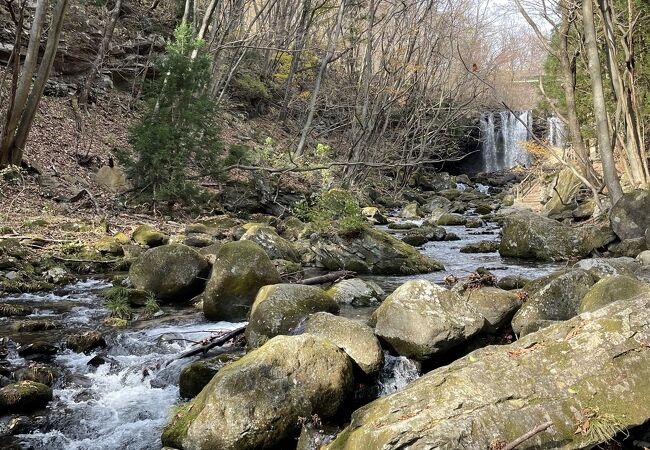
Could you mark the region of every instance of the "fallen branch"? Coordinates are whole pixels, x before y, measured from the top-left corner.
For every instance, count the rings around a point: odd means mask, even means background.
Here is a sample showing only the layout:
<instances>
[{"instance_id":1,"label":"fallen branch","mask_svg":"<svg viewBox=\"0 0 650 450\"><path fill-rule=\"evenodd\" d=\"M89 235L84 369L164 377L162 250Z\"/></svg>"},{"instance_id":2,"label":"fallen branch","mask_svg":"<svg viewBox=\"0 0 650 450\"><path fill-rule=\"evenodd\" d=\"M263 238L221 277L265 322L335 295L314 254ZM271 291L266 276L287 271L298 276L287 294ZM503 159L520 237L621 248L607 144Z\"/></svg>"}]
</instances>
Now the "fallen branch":
<instances>
[{"instance_id":1,"label":"fallen branch","mask_svg":"<svg viewBox=\"0 0 650 450\"><path fill-rule=\"evenodd\" d=\"M104 260L82 259L75 259L65 258L58 256L55 255L51 257L56 260L65 262L84 263L96 263L109 264L121 262L121 259Z\"/></svg>"},{"instance_id":2,"label":"fallen branch","mask_svg":"<svg viewBox=\"0 0 650 450\"><path fill-rule=\"evenodd\" d=\"M247 326L243 326L227 333L223 335L214 337L209 339L209 342L203 344L196 348L191 349L179 355L176 359L181 359L197 355L202 353L204 354L214 347L222 345L231 339L239 335L243 334Z\"/></svg>"},{"instance_id":3,"label":"fallen branch","mask_svg":"<svg viewBox=\"0 0 650 450\"><path fill-rule=\"evenodd\" d=\"M525 441L529 439L539 433L547 429L553 425L552 421L548 421L537 426L505 446L500 450L512 450Z\"/></svg>"},{"instance_id":4,"label":"fallen branch","mask_svg":"<svg viewBox=\"0 0 650 450\"><path fill-rule=\"evenodd\" d=\"M296 282L296 284L309 285L322 284L330 282L335 282L341 279L344 279L355 275L355 272L343 270L333 272L323 275L309 278L301 280Z\"/></svg>"}]
</instances>

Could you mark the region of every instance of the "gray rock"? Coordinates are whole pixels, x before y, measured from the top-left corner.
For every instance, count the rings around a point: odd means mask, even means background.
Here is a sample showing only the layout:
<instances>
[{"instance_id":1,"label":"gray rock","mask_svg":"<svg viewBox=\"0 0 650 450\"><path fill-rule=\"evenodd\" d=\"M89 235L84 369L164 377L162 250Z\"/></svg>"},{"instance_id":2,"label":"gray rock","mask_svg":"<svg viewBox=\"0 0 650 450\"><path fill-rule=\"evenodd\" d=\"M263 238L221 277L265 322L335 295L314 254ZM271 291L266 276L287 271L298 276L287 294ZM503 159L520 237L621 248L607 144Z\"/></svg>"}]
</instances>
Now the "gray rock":
<instances>
[{"instance_id":1,"label":"gray rock","mask_svg":"<svg viewBox=\"0 0 650 450\"><path fill-rule=\"evenodd\" d=\"M491 331L495 331L510 321L522 304L520 296L513 292L508 291L493 287L484 287L477 289L466 289L461 295L467 300L468 305L480 313L487 320L487 328Z\"/></svg>"},{"instance_id":2,"label":"gray rock","mask_svg":"<svg viewBox=\"0 0 650 450\"><path fill-rule=\"evenodd\" d=\"M270 259L282 259L296 262L301 260L296 249L292 243L278 235L275 229L269 226L261 224L251 224L240 240L244 241L248 240L257 243L268 254Z\"/></svg>"},{"instance_id":3,"label":"gray rock","mask_svg":"<svg viewBox=\"0 0 650 450\"><path fill-rule=\"evenodd\" d=\"M650 191L644 190L636 190L625 194L612 206L610 213L610 220L613 230L620 239L631 239L644 237L646 229L650 226Z\"/></svg>"},{"instance_id":4,"label":"gray rock","mask_svg":"<svg viewBox=\"0 0 650 450\"><path fill-rule=\"evenodd\" d=\"M353 278L340 281L329 288L326 292L329 295L340 305L367 306L377 305L385 298L386 294L383 289L374 282L357 278Z\"/></svg>"}]
</instances>

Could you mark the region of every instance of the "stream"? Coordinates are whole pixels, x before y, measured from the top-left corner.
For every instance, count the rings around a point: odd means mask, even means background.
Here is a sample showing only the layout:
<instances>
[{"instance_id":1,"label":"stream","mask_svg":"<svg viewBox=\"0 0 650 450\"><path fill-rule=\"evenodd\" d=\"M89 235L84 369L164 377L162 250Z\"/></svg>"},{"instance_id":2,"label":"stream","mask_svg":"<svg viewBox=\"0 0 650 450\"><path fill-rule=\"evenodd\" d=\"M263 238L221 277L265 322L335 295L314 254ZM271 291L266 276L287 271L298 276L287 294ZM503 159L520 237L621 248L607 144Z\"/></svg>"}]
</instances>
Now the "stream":
<instances>
[{"instance_id":1,"label":"stream","mask_svg":"<svg viewBox=\"0 0 650 450\"><path fill-rule=\"evenodd\" d=\"M243 325L239 323L207 322L196 308L163 307L164 313L152 319L134 322L128 329L117 331L105 328L101 322L108 314L97 292L111 285L103 280L85 280L53 293L26 294L1 298L0 302L25 304L34 308L34 313L26 318L52 319L62 324L60 330L25 333L12 332L9 319L0 317L0 337L9 338L7 361L13 366L25 365L29 362L16 354L16 341L22 344L44 339L53 343L60 342L63 331L76 328L97 328L103 332L108 345L107 349L86 354L63 350L47 363L55 366L61 373L54 386L54 399L41 414L32 415L33 426L24 433L10 438L0 438L0 448L64 450L117 449L140 450L160 448L160 432L170 415L170 408L179 401L178 380L181 369L193 359L177 360L177 356L198 341L218 330L230 330ZM419 250L442 262L446 271L409 277L370 277L389 292L409 279L422 278L440 283L446 275L464 276L482 266L499 276L514 275L535 278L558 269L558 264L531 264L503 259L498 253L476 254L459 253L459 249L467 243L498 238L499 228L493 223L480 228L445 227L462 238L457 241L428 242ZM376 389L379 395L386 395L400 389L418 377L418 367L413 361L386 353L385 365L378 377ZM344 308L342 314L351 317L365 318L370 311ZM99 353L105 362L97 367L90 363ZM399 237L403 232L387 230ZM6 419L0 419L0 429Z\"/></svg>"}]
</instances>

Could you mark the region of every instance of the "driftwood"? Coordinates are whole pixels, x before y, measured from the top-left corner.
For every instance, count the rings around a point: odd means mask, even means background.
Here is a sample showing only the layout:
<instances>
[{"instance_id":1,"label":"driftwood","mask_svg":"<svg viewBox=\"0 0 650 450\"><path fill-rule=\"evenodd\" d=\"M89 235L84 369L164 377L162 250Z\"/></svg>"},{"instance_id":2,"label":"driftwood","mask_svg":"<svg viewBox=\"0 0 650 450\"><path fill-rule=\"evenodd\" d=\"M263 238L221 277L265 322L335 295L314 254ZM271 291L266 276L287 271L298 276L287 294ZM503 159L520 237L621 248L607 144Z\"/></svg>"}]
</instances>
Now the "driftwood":
<instances>
[{"instance_id":1,"label":"driftwood","mask_svg":"<svg viewBox=\"0 0 650 450\"><path fill-rule=\"evenodd\" d=\"M524 434L515 440L505 446L502 450L512 450L525 441L529 439L539 433L547 429L553 425L553 422L549 421L537 426Z\"/></svg>"},{"instance_id":2,"label":"driftwood","mask_svg":"<svg viewBox=\"0 0 650 450\"><path fill-rule=\"evenodd\" d=\"M191 349L179 355L176 359L181 359L197 355L202 353L204 354L214 347L222 345L231 339L239 335L243 334L247 326L243 326L220 336L216 336L209 339L207 343L202 344L199 346Z\"/></svg>"},{"instance_id":3,"label":"driftwood","mask_svg":"<svg viewBox=\"0 0 650 450\"><path fill-rule=\"evenodd\" d=\"M343 270L333 272L323 275L309 278L301 280L296 282L296 284L309 285L321 284L325 283L338 281L338 280L347 278L355 275L355 272Z\"/></svg>"}]
</instances>

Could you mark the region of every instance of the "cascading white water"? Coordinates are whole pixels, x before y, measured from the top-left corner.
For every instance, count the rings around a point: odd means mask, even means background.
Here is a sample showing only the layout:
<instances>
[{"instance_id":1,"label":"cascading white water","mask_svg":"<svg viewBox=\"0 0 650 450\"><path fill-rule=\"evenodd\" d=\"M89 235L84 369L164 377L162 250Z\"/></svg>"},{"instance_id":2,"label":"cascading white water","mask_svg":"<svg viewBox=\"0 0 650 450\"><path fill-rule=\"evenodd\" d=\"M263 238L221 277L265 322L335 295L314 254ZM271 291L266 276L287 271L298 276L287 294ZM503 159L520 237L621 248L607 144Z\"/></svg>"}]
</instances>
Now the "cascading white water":
<instances>
[{"instance_id":1,"label":"cascading white water","mask_svg":"<svg viewBox=\"0 0 650 450\"><path fill-rule=\"evenodd\" d=\"M482 114L480 123L481 129L483 163L483 172L492 172L507 169L520 165L527 166L531 161L531 157L521 143L529 138L529 130L532 126L532 113L527 110L516 115L509 111L503 111L499 114L499 122L498 127L495 120L495 113L486 113Z\"/></svg>"},{"instance_id":2,"label":"cascading white water","mask_svg":"<svg viewBox=\"0 0 650 450\"><path fill-rule=\"evenodd\" d=\"M379 396L383 396L391 394L400 390L409 383L415 380L419 377L419 371L415 362L403 356L392 356L388 352L384 352L384 365L378 377L378 384Z\"/></svg>"},{"instance_id":3,"label":"cascading white water","mask_svg":"<svg viewBox=\"0 0 650 450\"><path fill-rule=\"evenodd\" d=\"M547 119L548 131L548 135L547 139L550 145L556 147L564 147L566 140L566 130L565 125L563 121L557 117L550 117Z\"/></svg>"}]
</instances>

